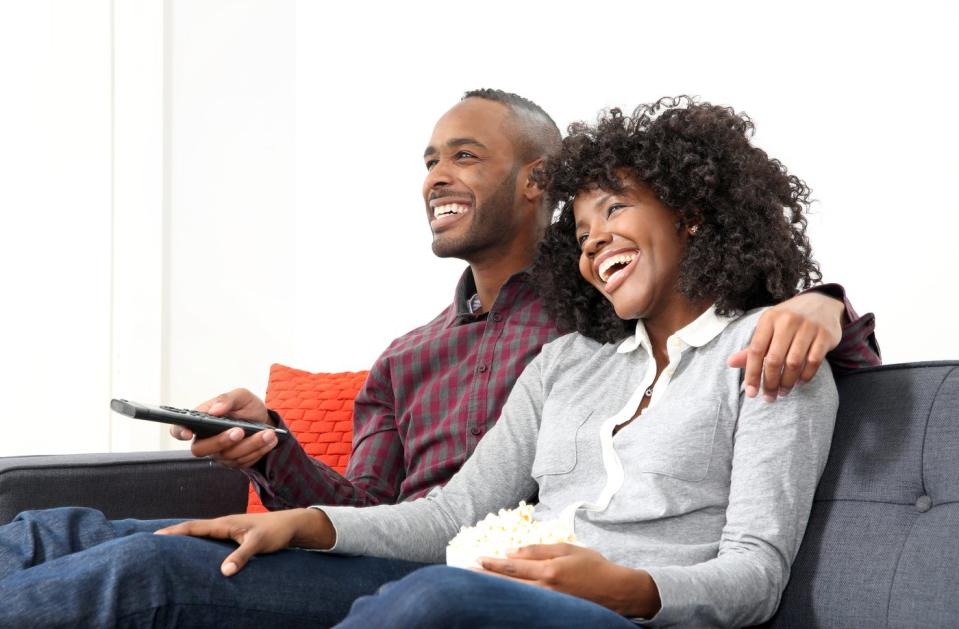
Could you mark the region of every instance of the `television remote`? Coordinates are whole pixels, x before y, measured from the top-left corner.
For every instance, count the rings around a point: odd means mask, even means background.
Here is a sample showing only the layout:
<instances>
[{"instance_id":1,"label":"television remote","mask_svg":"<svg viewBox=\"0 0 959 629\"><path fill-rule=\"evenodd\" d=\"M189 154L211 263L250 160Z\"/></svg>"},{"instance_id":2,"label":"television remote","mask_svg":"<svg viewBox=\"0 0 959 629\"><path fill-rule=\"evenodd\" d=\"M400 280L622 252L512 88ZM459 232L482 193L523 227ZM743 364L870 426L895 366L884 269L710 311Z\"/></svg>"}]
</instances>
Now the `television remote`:
<instances>
[{"instance_id":1,"label":"television remote","mask_svg":"<svg viewBox=\"0 0 959 629\"><path fill-rule=\"evenodd\" d=\"M111 404L111 409L116 412L132 418L184 426L192 431L198 439L212 436L234 427L242 428L247 436L265 430L274 430L280 440L289 436L288 431L257 422L234 418L216 416L194 410L183 409L170 406L154 406L142 404L122 399L112 399Z\"/></svg>"}]
</instances>

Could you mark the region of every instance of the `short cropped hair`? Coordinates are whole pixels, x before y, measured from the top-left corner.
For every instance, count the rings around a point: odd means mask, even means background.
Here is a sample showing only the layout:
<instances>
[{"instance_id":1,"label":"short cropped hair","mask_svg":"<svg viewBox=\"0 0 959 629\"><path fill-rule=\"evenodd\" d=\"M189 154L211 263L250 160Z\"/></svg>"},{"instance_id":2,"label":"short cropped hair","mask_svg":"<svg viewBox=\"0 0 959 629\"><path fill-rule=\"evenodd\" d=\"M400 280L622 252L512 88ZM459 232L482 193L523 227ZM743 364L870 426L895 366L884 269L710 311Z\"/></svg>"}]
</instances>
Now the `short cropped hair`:
<instances>
[{"instance_id":1,"label":"short cropped hair","mask_svg":"<svg viewBox=\"0 0 959 629\"><path fill-rule=\"evenodd\" d=\"M522 162L529 162L541 157L546 157L559 151L561 144L561 132L549 114L534 102L517 94L489 88L466 91L461 99L478 98L503 104L510 108L519 133L513 140L517 156Z\"/></svg>"}]
</instances>

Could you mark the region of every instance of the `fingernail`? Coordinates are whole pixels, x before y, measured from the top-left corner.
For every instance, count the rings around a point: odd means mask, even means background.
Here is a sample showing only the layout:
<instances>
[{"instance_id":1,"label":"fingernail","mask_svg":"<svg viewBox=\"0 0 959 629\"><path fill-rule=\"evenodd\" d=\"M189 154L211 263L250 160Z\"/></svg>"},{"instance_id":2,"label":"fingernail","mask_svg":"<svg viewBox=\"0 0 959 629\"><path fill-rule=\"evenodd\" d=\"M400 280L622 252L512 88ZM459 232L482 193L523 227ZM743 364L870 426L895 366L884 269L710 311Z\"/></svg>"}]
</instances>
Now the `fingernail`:
<instances>
[{"instance_id":1,"label":"fingernail","mask_svg":"<svg viewBox=\"0 0 959 629\"><path fill-rule=\"evenodd\" d=\"M745 390L746 394L746 396L751 398L756 397L756 396L758 392L757 387L751 385L747 385Z\"/></svg>"},{"instance_id":2,"label":"fingernail","mask_svg":"<svg viewBox=\"0 0 959 629\"><path fill-rule=\"evenodd\" d=\"M276 440L276 436L273 430L268 430L263 432L263 439L264 443L269 444L273 444Z\"/></svg>"},{"instance_id":3,"label":"fingernail","mask_svg":"<svg viewBox=\"0 0 959 629\"><path fill-rule=\"evenodd\" d=\"M236 564L232 562L228 562L223 565L221 569L222 573L226 576L232 576L237 572L237 568Z\"/></svg>"},{"instance_id":4,"label":"fingernail","mask_svg":"<svg viewBox=\"0 0 959 629\"><path fill-rule=\"evenodd\" d=\"M244 431L240 428L234 428L229 431L229 439L232 441L239 441L243 439L244 435Z\"/></svg>"},{"instance_id":5,"label":"fingernail","mask_svg":"<svg viewBox=\"0 0 959 629\"><path fill-rule=\"evenodd\" d=\"M784 397L789 395L792 389L790 388L780 388L779 393L779 397Z\"/></svg>"},{"instance_id":6,"label":"fingernail","mask_svg":"<svg viewBox=\"0 0 959 629\"><path fill-rule=\"evenodd\" d=\"M771 394L765 393L764 394L764 400L769 403L772 403L776 401L777 397Z\"/></svg>"}]
</instances>

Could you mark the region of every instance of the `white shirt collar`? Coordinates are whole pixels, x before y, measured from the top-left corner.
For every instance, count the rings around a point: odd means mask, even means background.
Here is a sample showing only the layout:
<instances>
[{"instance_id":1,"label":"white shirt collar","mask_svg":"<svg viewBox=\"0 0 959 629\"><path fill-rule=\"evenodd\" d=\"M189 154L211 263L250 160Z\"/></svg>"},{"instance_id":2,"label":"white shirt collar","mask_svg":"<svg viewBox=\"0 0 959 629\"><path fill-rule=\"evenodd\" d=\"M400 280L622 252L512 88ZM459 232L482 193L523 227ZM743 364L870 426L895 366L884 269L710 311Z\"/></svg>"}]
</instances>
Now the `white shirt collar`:
<instances>
[{"instance_id":1,"label":"white shirt collar","mask_svg":"<svg viewBox=\"0 0 959 629\"><path fill-rule=\"evenodd\" d=\"M727 316L716 314L715 306L711 306L694 320L675 333L670 338L677 337L688 346L700 347L708 343L722 332L730 322L734 321L739 316ZM651 344L643 320L639 319L636 324L636 330L634 334L623 341L617 349L617 353L629 353L641 346L645 347L651 354Z\"/></svg>"}]
</instances>

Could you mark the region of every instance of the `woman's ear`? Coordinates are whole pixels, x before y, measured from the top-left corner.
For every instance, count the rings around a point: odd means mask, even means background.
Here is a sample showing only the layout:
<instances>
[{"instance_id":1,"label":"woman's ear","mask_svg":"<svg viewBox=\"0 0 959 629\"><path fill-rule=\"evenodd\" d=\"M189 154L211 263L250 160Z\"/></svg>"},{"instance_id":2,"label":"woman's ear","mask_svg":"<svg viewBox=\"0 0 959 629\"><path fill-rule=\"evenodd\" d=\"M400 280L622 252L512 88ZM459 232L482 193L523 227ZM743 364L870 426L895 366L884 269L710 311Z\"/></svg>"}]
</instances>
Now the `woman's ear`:
<instances>
[{"instance_id":1,"label":"woman's ear","mask_svg":"<svg viewBox=\"0 0 959 629\"><path fill-rule=\"evenodd\" d=\"M701 211L695 210L690 218L688 218L681 216L676 225L678 231L683 231L685 230L688 236L695 236L698 232L703 222L703 217Z\"/></svg>"}]
</instances>

